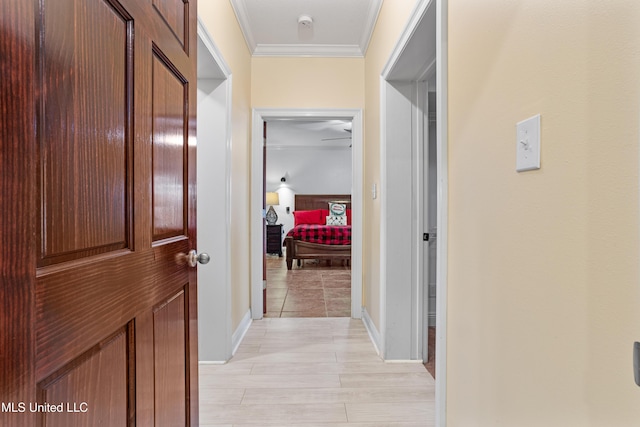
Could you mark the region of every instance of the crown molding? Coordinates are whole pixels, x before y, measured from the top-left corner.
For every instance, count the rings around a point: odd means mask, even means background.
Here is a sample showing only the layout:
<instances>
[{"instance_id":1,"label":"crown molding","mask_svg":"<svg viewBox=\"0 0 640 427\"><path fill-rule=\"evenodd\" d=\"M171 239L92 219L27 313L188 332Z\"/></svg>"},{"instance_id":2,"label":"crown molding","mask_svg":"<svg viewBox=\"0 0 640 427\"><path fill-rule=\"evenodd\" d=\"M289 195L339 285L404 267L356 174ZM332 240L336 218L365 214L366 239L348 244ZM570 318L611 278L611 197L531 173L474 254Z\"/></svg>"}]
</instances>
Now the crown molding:
<instances>
[{"instance_id":1,"label":"crown molding","mask_svg":"<svg viewBox=\"0 0 640 427\"><path fill-rule=\"evenodd\" d=\"M363 56L365 55L367 50L374 31L375 27L382 5L383 0L371 0L361 39L359 45Z\"/></svg>"},{"instance_id":2,"label":"crown molding","mask_svg":"<svg viewBox=\"0 0 640 427\"><path fill-rule=\"evenodd\" d=\"M244 0L230 0L231 5L234 11L247 45L251 54L256 50L256 44L254 39L249 20L248 14Z\"/></svg>"},{"instance_id":3,"label":"crown molding","mask_svg":"<svg viewBox=\"0 0 640 427\"><path fill-rule=\"evenodd\" d=\"M253 52L253 56L273 56L290 57L294 56L313 57L356 57L360 58L364 56L360 46L356 45L327 45L305 44L292 44L264 45L258 44Z\"/></svg>"}]
</instances>

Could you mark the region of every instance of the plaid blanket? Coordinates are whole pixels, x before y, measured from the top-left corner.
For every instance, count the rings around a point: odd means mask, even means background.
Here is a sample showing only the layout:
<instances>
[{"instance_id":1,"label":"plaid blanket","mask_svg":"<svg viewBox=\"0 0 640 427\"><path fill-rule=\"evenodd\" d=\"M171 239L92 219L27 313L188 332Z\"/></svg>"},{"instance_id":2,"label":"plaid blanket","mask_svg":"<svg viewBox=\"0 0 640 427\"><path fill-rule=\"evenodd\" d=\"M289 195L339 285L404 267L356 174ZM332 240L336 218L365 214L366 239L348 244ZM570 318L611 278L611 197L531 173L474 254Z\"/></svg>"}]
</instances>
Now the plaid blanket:
<instances>
[{"instance_id":1,"label":"plaid blanket","mask_svg":"<svg viewBox=\"0 0 640 427\"><path fill-rule=\"evenodd\" d=\"M300 240L311 243L315 243L331 245L351 245L351 226L334 226L311 224L300 224L289 231L287 235L296 240Z\"/></svg>"}]
</instances>

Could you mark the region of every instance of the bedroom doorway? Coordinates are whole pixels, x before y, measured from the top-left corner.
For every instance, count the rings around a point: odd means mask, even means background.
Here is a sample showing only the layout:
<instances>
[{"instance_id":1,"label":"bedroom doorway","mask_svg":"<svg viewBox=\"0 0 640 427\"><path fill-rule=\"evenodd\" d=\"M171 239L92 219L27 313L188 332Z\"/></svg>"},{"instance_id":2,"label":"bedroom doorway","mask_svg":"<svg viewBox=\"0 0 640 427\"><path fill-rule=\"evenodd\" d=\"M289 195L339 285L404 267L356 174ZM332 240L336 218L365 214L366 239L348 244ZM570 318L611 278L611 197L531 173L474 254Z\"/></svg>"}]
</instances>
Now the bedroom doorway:
<instances>
[{"instance_id":1,"label":"bedroom doorway","mask_svg":"<svg viewBox=\"0 0 640 427\"><path fill-rule=\"evenodd\" d=\"M262 235L263 209L262 199L265 188L263 184L264 160L263 123L286 121L298 122L333 123L340 126L345 122L351 122L351 148L351 174L352 240L351 273L350 318L361 318L362 314L362 175L363 171L362 158L362 110L313 110L291 109L287 110L255 109L253 113L251 168L252 172L251 185L251 309L252 319L261 319L263 315L263 269L265 265L263 258L263 239ZM338 127L335 131L341 139L347 132ZM285 171L276 173L276 179L288 178ZM280 207L286 210L287 205ZM294 206L289 206L291 212Z\"/></svg>"},{"instance_id":2,"label":"bedroom doorway","mask_svg":"<svg viewBox=\"0 0 640 427\"><path fill-rule=\"evenodd\" d=\"M342 119L322 120L296 119L275 119L265 122L266 131L264 168L267 216L265 269L266 277L266 290L264 294L264 317L351 317L351 270L349 262L338 259L341 255L331 252L336 257L331 260L312 259L292 260L296 247L283 247L283 243L291 241L285 237L298 224L297 232L306 220L304 212L310 213L317 209L327 210L328 201L346 201L349 214L352 186L352 121ZM321 216L311 222L326 219ZM340 250L340 246L330 245L335 249Z\"/></svg>"}]
</instances>

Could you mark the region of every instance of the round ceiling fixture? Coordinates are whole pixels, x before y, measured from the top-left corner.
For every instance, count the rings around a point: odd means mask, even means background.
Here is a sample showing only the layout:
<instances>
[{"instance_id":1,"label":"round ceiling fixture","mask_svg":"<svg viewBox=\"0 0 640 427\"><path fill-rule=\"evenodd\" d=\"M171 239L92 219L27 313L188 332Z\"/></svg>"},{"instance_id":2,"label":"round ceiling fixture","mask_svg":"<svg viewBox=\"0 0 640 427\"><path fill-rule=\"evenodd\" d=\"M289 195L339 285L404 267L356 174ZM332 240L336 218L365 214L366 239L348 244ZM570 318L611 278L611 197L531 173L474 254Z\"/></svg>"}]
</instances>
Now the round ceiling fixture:
<instances>
[{"instance_id":1,"label":"round ceiling fixture","mask_svg":"<svg viewBox=\"0 0 640 427\"><path fill-rule=\"evenodd\" d=\"M298 19L298 24L303 27L308 28L312 27L313 23L313 20L310 16L306 15L300 15Z\"/></svg>"}]
</instances>

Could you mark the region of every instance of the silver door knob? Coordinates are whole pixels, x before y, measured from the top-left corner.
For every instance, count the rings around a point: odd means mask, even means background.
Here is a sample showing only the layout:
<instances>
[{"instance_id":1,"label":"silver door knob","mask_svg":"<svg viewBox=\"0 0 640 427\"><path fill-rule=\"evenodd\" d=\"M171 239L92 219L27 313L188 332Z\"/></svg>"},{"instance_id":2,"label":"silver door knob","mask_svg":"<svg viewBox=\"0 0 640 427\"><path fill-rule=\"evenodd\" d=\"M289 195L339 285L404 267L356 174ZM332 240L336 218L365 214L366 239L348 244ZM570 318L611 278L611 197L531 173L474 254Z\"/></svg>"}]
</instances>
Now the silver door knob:
<instances>
[{"instance_id":1,"label":"silver door knob","mask_svg":"<svg viewBox=\"0 0 640 427\"><path fill-rule=\"evenodd\" d=\"M198 254L195 250L190 250L188 254L187 255L187 262L190 267L195 267L198 263L203 264L207 264L210 260L210 256L206 253L202 253Z\"/></svg>"}]
</instances>

